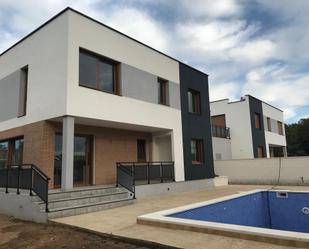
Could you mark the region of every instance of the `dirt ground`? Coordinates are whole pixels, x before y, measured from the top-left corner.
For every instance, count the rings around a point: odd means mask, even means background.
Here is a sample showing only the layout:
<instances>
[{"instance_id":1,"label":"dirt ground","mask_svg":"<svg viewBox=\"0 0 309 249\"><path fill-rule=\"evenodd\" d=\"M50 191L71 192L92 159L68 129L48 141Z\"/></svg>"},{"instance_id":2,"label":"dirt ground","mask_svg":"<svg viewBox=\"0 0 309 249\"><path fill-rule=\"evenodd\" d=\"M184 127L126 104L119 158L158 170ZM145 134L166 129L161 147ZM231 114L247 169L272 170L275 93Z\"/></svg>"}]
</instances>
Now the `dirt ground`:
<instances>
[{"instance_id":1,"label":"dirt ground","mask_svg":"<svg viewBox=\"0 0 309 249\"><path fill-rule=\"evenodd\" d=\"M113 249L129 249L163 248L173 248L148 242L140 241L130 241L125 239L114 237L94 234L84 231L60 225L50 224L38 224L30 222L26 222L2 215L0 215L0 249L59 249L67 249L71 248L78 249L100 249L104 248Z\"/></svg>"}]
</instances>

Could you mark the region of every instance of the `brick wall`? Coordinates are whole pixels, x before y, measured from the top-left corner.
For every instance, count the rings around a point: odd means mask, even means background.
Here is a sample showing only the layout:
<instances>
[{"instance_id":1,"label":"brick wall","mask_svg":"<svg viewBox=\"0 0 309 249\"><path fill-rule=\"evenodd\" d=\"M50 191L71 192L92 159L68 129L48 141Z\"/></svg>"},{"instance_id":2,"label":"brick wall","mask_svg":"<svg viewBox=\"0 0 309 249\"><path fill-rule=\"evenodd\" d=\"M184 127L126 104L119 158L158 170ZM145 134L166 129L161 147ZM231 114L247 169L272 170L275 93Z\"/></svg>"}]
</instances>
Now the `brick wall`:
<instances>
[{"instance_id":1,"label":"brick wall","mask_svg":"<svg viewBox=\"0 0 309 249\"><path fill-rule=\"evenodd\" d=\"M95 173L95 185L111 184L115 184L116 180L116 162L123 161L137 161L137 139L145 139L147 142L147 159L151 161L151 152L150 148L151 144L151 134L149 133L99 127L76 125L75 129L75 133L81 135L88 135L92 136L94 143L94 151L95 158L92 159ZM33 163L39 167L51 178L49 187L53 188L54 163L55 133L62 131L62 124L45 121L43 121L1 132L0 133L0 140L3 140L20 136L24 136L24 144L23 163Z\"/></svg>"}]
</instances>

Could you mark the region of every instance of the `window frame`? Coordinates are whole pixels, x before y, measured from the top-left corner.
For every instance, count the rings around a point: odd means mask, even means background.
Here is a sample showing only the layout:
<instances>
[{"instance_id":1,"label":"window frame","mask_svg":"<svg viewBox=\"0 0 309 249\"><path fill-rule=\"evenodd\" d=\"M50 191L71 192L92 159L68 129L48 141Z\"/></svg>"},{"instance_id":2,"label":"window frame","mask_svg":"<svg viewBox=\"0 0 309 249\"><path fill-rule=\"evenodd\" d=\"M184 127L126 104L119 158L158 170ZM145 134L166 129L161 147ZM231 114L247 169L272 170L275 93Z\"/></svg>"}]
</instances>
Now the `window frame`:
<instances>
[{"instance_id":1,"label":"window frame","mask_svg":"<svg viewBox=\"0 0 309 249\"><path fill-rule=\"evenodd\" d=\"M136 142L137 148L137 161L140 162L146 162L147 160L147 141L148 140L144 139L140 138L142 139L137 139L137 144ZM145 143L143 144L144 148L144 158L139 158L139 147L140 149L139 144L141 142Z\"/></svg>"},{"instance_id":2,"label":"window frame","mask_svg":"<svg viewBox=\"0 0 309 249\"><path fill-rule=\"evenodd\" d=\"M23 140L23 146L21 158L21 165L23 162L23 158L24 152L23 154L24 146L24 137L22 136L16 136L18 137L14 137L6 139L0 140L0 143L7 143L7 151L5 168L7 168L9 166L15 165L14 163L13 165L15 146L16 141L21 140Z\"/></svg>"},{"instance_id":3,"label":"window frame","mask_svg":"<svg viewBox=\"0 0 309 249\"><path fill-rule=\"evenodd\" d=\"M254 119L255 129L261 130L262 126L261 125L261 115L258 113L254 113Z\"/></svg>"},{"instance_id":4,"label":"window frame","mask_svg":"<svg viewBox=\"0 0 309 249\"><path fill-rule=\"evenodd\" d=\"M257 158L264 158L265 157L264 150L264 146L257 146ZM259 149L261 149L262 153L262 157L259 156Z\"/></svg>"},{"instance_id":5,"label":"window frame","mask_svg":"<svg viewBox=\"0 0 309 249\"><path fill-rule=\"evenodd\" d=\"M191 138L190 141L190 148L191 160L193 165L200 165L204 163L204 144L203 139L199 139ZM195 155L193 159L192 146L192 141L195 145L196 154Z\"/></svg>"},{"instance_id":6,"label":"window frame","mask_svg":"<svg viewBox=\"0 0 309 249\"><path fill-rule=\"evenodd\" d=\"M201 115L202 114L201 109L201 93L198 91L192 89L188 89L187 94L188 108L188 112L191 114L197 115ZM190 110L190 105L189 100L190 102L189 94L191 94L192 98L192 110Z\"/></svg>"},{"instance_id":7,"label":"window frame","mask_svg":"<svg viewBox=\"0 0 309 249\"><path fill-rule=\"evenodd\" d=\"M20 90L19 103L18 118L20 118L26 116L27 112L27 103L28 85L28 71L29 73L28 65L27 65L20 69L20 70L24 75L24 81L21 81Z\"/></svg>"},{"instance_id":8,"label":"window frame","mask_svg":"<svg viewBox=\"0 0 309 249\"><path fill-rule=\"evenodd\" d=\"M278 134L280 135L284 135L283 128L283 122L279 121L277 121L278 130Z\"/></svg>"},{"instance_id":9,"label":"window frame","mask_svg":"<svg viewBox=\"0 0 309 249\"><path fill-rule=\"evenodd\" d=\"M158 83L158 104L165 105L165 106L169 106L169 95L168 88L169 84L168 80L166 80L162 78L158 77L157 81Z\"/></svg>"},{"instance_id":10,"label":"window frame","mask_svg":"<svg viewBox=\"0 0 309 249\"><path fill-rule=\"evenodd\" d=\"M120 71L120 63L116 61L96 53L80 47L79 52L79 64L80 62L80 55L83 54L89 56L90 56L96 59L96 87L91 86L86 83L82 83L80 78L80 64L79 67L79 78L78 82L79 86L102 92L116 95L120 95L120 75L119 77ZM113 91L111 92L100 88L98 79L99 77L99 62L103 62L104 63L112 66L113 70Z\"/></svg>"},{"instance_id":11,"label":"window frame","mask_svg":"<svg viewBox=\"0 0 309 249\"><path fill-rule=\"evenodd\" d=\"M271 121L270 117L267 117L267 131L271 132L272 131L271 128Z\"/></svg>"}]
</instances>

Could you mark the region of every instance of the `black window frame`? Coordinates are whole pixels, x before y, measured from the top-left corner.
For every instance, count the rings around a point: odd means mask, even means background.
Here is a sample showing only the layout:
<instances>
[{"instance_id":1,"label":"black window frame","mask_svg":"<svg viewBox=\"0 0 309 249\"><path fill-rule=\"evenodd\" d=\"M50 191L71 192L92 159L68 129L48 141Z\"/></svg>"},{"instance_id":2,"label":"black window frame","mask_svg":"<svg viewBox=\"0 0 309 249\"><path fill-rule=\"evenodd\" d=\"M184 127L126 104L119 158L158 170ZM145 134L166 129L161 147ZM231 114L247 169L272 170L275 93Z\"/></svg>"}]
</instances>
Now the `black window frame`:
<instances>
[{"instance_id":1,"label":"black window frame","mask_svg":"<svg viewBox=\"0 0 309 249\"><path fill-rule=\"evenodd\" d=\"M191 89L188 89L187 95L188 105L188 112L191 114L200 115L202 114L201 107L201 93L199 91ZM192 98L192 104L191 102L192 110L190 110L190 101L189 94L191 94Z\"/></svg>"},{"instance_id":2,"label":"black window frame","mask_svg":"<svg viewBox=\"0 0 309 249\"><path fill-rule=\"evenodd\" d=\"M254 125L255 129L260 130L262 129L261 118L261 117L260 113L254 113ZM258 120L258 124L257 122Z\"/></svg>"},{"instance_id":3,"label":"black window frame","mask_svg":"<svg viewBox=\"0 0 309 249\"><path fill-rule=\"evenodd\" d=\"M119 70L120 63L116 61L96 53L80 47L79 52L79 86L84 87L102 92L116 95L120 95L120 91L119 74L120 68ZM81 78L80 59L80 55L83 54L92 57L96 59L96 87L94 87L84 82L81 82ZM102 62L111 66L112 66L113 72L113 91L108 91L101 88L100 89L99 82L99 62Z\"/></svg>"},{"instance_id":4,"label":"black window frame","mask_svg":"<svg viewBox=\"0 0 309 249\"><path fill-rule=\"evenodd\" d=\"M23 159L24 153L23 154L24 148L24 138L23 136L19 136L17 137L9 138L1 140L0 139L0 143L7 143L7 155L5 166L6 169L9 166L15 165L19 165L23 163ZM21 158L21 162L17 163L13 162L14 161L14 157L16 141L19 141L22 140L22 147Z\"/></svg>"}]
</instances>

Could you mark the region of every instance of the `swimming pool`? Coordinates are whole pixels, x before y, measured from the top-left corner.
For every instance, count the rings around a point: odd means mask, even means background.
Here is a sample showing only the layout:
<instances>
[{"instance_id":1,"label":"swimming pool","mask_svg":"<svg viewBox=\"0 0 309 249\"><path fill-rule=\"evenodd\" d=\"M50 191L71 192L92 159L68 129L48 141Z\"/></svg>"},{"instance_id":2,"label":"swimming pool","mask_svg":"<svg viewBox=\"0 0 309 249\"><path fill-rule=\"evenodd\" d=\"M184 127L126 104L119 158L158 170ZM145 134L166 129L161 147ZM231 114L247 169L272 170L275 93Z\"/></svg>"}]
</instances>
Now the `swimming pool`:
<instances>
[{"instance_id":1,"label":"swimming pool","mask_svg":"<svg viewBox=\"0 0 309 249\"><path fill-rule=\"evenodd\" d=\"M285 241L292 245L299 244L309 246L309 192L294 191L282 190L278 191L272 190L254 190L224 197L212 200L188 205L172 209L145 215L138 217L138 223L178 229L210 233L222 232L221 234L240 237L241 234L243 238L252 237L253 239L260 238L264 241L267 238L271 238L271 242L274 243Z\"/></svg>"},{"instance_id":2,"label":"swimming pool","mask_svg":"<svg viewBox=\"0 0 309 249\"><path fill-rule=\"evenodd\" d=\"M286 192L264 191L250 194L243 196L212 204L199 207L168 215L170 217L180 218L223 223L239 225L265 228L309 233L309 193L299 192Z\"/></svg>"}]
</instances>

